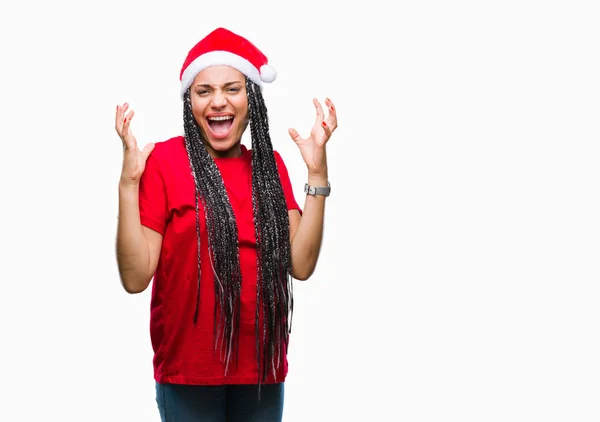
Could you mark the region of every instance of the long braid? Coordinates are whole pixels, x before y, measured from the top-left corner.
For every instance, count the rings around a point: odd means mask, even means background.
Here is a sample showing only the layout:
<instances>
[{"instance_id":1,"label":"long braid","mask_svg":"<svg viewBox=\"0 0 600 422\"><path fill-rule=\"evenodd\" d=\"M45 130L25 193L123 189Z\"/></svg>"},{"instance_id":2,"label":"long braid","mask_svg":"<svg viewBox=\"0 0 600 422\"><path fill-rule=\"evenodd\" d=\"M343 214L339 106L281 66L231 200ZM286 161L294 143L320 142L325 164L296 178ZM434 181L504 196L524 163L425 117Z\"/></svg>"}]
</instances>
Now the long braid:
<instances>
[{"instance_id":1,"label":"long braid","mask_svg":"<svg viewBox=\"0 0 600 422\"><path fill-rule=\"evenodd\" d=\"M246 87L248 94L250 125L252 141L252 178L254 215L257 244L257 265L258 269L257 290L257 315L262 311L263 319L262 336L264 340L262 353L263 359L259 364L259 384L265 381L269 368L275 376L276 367L280 365L283 353L282 342L287 348L291 323L291 313L293 309L291 282L291 254L289 232L289 216L270 137L267 110L260 88L247 78ZM257 338L257 356L261 357L261 348ZM257 332L259 334L258 318L256 318Z\"/></svg>"},{"instance_id":2,"label":"long braid","mask_svg":"<svg viewBox=\"0 0 600 422\"><path fill-rule=\"evenodd\" d=\"M215 321L214 330L215 348L219 350L221 357L226 363L226 374L233 351L237 354L241 283L241 273L239 260L238 233L234 214L220 172L205 146L198 126L192 113L190 93L189 89L184 98L184 117L185 143L196 188L196 204L198 212L198 198L202 201L208 234L209 255L215 282ZM198 248L200 248L200 239L199 218L196 222ZM197 297L194 324L199 306L199 297ZM201 276L199 271L198 276L198 295Z\"/></svg>"},{"instance_id":3,"label":"long braid","mask_svg":"<svg viewBox=\"0 0 600 422\"><path fill-rule=\"evenodd\" d=\"M246 85L252 144L252 198L257 250L256 350L257 354L259 394L261 384L265 382L269 369L275 375L288 345L293 309L293 297L291 273L291 254L289 232L289 217L269 132L267 109L259 86L247 78ZM196 187L196 210L198 215L200 199L203 206L207 225L209 254L215 277L216 304L215 309L215 347L220 347L227 371L232 352L237 352L238 342L241 281L237 224L218 168L206 149L198 126L192 114L190 90L184 95L184 121L186 146ZM199 219L197 219L197 241L200 249ZM194 323L198 312L199 300L197 296ZM198 293L200 278L200 261L198 263ZM259 327L260 316L264 323Z\"/></svg>"}]
</instances>

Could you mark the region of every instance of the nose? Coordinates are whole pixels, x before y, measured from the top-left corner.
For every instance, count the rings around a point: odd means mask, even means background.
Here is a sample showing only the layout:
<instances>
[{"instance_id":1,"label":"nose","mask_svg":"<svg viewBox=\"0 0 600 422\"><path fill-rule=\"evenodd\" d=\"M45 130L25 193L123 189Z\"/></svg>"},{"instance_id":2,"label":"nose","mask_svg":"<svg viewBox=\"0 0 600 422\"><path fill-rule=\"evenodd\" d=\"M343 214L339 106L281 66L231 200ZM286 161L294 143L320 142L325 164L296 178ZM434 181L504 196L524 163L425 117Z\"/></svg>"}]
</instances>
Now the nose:
<instances>
[{"instance_id":1,"label":"nose","mask_svg":"<svg viewBox=\"0 0 600 422\"><path fill-rule=\"evenodd\" d=\"M215 91L214 95L212 97L211 101L211 105L213 108L220 109L226 106L226 99L224 94L219 90Z\"/></svg>"}]
</instances>

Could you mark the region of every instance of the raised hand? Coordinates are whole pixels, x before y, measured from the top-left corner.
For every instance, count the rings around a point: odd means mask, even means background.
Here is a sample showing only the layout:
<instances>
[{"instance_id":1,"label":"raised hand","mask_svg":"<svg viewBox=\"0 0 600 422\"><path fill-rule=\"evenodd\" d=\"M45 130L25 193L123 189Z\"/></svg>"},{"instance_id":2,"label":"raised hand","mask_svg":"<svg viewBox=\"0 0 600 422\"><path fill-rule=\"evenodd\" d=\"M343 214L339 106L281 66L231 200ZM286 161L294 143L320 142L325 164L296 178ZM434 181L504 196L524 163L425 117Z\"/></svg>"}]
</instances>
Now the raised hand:
<instances>
[{"instance_id":1,"label":"raised hand","mask_svg":"<svg viewBox=\"0 0 600 422\"><path fill-rule=\"evenodd\" d=\"M121 183L130 184L135 184L139 183L141 177L148 157L154 148L155 144L151 143L147 144L141 152L138 147L137 141L132 132L130 126L135 111L131 110L127 113L130 104L126 103L121 106L117 106L115 122L115 128L122 141L124 150L124 155L121 179Z\"/></svg>"},{"instance_id":2,"label":"raised hand","mask_svg":"<svg viewBox=\"0 0 600 422\"><path fill-rule=\"evenodd\" d=\"M332 134L337 129L337 117L335 108L331 100L326 99L325 104L328 107L329 115L325 118L322 106L316 98L312 100L316 110L316 119L308 138L302 138L296 130L292 128L289 129L289 134L299 148L303 159L308 168L309 174L316 175L322 175L327 173L327 165L325 147Z\"/></svg>"}]
</instances>

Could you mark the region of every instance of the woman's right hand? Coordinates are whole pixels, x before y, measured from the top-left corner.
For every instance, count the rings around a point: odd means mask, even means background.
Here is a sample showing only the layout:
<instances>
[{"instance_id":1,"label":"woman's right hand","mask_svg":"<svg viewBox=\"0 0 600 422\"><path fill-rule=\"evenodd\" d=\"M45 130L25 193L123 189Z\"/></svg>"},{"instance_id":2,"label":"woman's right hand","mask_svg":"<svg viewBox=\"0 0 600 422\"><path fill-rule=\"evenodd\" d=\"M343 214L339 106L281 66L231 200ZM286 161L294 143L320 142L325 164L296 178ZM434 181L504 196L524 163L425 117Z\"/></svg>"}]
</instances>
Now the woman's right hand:
<instances>
[{"instance_id":1,"label":"woman's right hand","mask_svg":"<svg viewBox=\"0 0 600 422\"><path fill-rule=\"evenodd\" d=\"M151 143L147 144L142 151L139 150L136 139L132 133L130 126L131 120L134 115L133 109L128 112L129 104L126 103L121 106L117 106L116 115L115 128L122 141L124 150L123 167L121 177L121 183L130 184L134 185L139 184L148 157L154 148L155 144Z\"/></svg>"}]
</instances>

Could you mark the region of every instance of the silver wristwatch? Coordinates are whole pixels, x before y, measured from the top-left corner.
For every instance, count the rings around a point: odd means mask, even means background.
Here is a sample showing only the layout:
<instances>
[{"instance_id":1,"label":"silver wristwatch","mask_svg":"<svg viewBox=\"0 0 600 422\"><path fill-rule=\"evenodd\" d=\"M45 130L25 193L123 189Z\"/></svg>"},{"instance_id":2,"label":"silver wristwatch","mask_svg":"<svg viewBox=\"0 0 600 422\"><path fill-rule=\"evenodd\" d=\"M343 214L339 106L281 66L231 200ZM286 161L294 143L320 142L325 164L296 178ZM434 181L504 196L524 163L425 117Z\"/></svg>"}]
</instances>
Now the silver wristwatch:
<instances>
[{"instance_id":1,"label":"silver wristwatch","mask_svg":"<svg viewBox=\"0 0 600 422\"><path fill-rule=\"evenodd\" d=\"M330 188L330 183L328 182L326 187L320 186L310 186L307 182L304 187L304 192L310 195L321 195L326 197L330 195L331 187Z\"/></svg>"}]
</instances>

